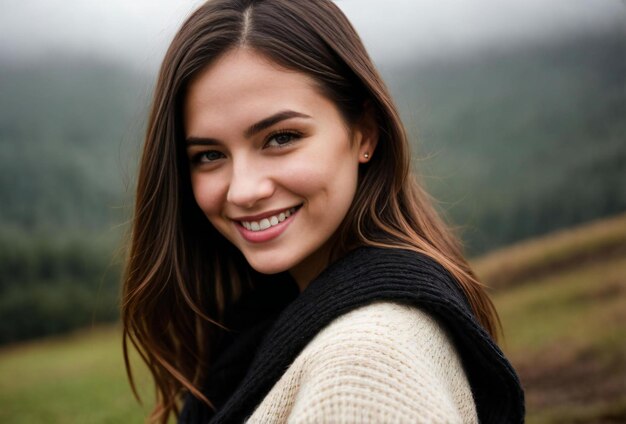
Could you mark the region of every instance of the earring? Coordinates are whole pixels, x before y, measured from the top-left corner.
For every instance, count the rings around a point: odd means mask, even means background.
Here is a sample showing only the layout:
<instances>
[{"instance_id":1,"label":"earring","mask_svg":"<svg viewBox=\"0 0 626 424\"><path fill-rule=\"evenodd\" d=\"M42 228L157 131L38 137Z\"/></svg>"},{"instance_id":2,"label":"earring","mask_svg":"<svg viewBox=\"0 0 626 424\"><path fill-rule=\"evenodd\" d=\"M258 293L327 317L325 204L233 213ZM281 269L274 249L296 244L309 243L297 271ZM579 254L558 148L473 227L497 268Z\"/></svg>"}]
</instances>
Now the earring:
<instances>
[{"instance_id":1,"label":"earring","mask_svg":"<svg viewBox=\"0 0 626 424\"><path fill-rule=\"evenodd\" d=\"M369 153L365 152L367 153L364 153L364 158L368 159L369 157Z\"/></svg>"}]
</instances>

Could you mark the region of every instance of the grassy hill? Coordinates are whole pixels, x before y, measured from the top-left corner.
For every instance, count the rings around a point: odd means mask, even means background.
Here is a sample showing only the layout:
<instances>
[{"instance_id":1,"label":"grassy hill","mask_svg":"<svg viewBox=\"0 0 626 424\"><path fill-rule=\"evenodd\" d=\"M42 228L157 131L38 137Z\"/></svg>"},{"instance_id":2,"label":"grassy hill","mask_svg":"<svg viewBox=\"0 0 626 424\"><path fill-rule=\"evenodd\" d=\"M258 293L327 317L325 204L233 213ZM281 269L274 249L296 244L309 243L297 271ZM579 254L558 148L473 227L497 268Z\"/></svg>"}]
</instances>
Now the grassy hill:
<instances>
[{"instance_id":1,"label":"grassy hill","mask_svg":"<svg viewBox=\"0 0 626 424\"><path fill-rule=\"evenodd\" d=\"M42 423L103 423L141 423L149 411L148 407L142 408L135 400L127 383L121 351L121 331L116 327L103 327L83 331L67 336L6 347L0 350L0 421L19 424ZM138 377L142 394L149 402L151 393L147 369L139 368Z\"/></svg>"},{"instance_id":2,"label":"grassy hill","mask_svg":"<svg viewBox=\"0 0 626 424\"><path fill-rule=\"evenodd\" d=\"M601 423L624 422L626 417L626 329L623 325L626 319L626 238L619 237L620 243L607 242L609 234L622 234L626 225L626 214L612 219L552 235L501 251L475 261L476 270L488 281L498 281L493 296L502 320L505 336L501 344L520 375L526 391L529 423ZM149 408L139 406L133 399L124 374L119 327L95 329L60 338L11 346L0 350L0 421L15 423L45 422L52 423L117 423L140 422ZM146 369L139 367L140 390L149 402L152 393ZM511 279L499 278L502 273L517 276ZM581 251L586 251L585 260L579 260ZM534 271L524 273L524 266Z\"/></svg>"},{"instance_id":3,"label":"grassy hill","mask_svg":"<svg viewBox=\"0 0 626 424\"><path fill-rule=\"evenodd\" d=\"M545 423L613 423L626 421L626 328L623 324L626 320L626 214L610 219L591 223L584 226L564 231L497 251L474 262L477 272L487 284L493 288L493 296L504 327L503 348L518 371L526 391L529 416L528 422Z\"/></svg>"}]
</instances>

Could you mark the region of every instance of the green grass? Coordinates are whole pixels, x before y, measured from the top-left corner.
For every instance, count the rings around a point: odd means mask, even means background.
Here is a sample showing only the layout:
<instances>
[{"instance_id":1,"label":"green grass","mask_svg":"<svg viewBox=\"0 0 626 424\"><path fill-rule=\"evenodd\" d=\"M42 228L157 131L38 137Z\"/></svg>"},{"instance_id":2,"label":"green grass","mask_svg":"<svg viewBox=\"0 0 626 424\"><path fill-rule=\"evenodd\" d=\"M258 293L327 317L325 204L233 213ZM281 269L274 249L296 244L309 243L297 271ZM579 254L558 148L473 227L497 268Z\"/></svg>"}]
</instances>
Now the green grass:
<instances>
[{"instance_id":1,"label":"green grass","mask_svg":"<svg viewBox=\"0 0 626 424\"><path fill-rule=\"evenodd\" d=\"M127 382L122 357L120 328L115 327L95 329L60 338L19 345L0 350L0 422L25 423L141 423L148 412L148 407L142 408L135 400ZM149 399L149 376L146 368L138 367L141 395Z\"/></svg>"},{"instance_id":2,"label":"green grass","mask_svg":"<svg viewBox=\"0 0 626 424\"><path fill-rule=\"evenodd\" d=\"M596 343L612 340L621 335L626 341L626 327L614 325L620 315L626 320L626 257L575 268L567 272L543 278L528 284L521 285L496 295L494 300L506 330L505 346L512 354L524 356L545 348L552 344L567 344L573 347L588 346L590 341Z\"/></svg>"},{"instance_id":3,"label":"green grass","mask_svg":"<svg viewBox=\"0 0 626 424\"><path fill-rule=\"evenodd\" d=\"M505 352L519 373L526 391L528 423L569 423L626 422L626 328L623 324L626 320L626 256L594 260L538 279L523 281L508 289L498 291L494 299L504 327L505 337L501 343Z\"/></svg>"},{"instance_id":4,"label":"green grass","mask_svg":"<svg viewBox=\"0 0 626 424\"><path fill-rule=\"evenodd\" d=\"M499 250L472 261L473 266L482 281L491 287L497 289L504 288L512 284L526 281L530 278L543 275L553 274L561 268L585 261L591 261L614 254L626 252L626 214L622 214L612 218L595 221L584 225L522 242Z\"/></svg>"}]
</instances>

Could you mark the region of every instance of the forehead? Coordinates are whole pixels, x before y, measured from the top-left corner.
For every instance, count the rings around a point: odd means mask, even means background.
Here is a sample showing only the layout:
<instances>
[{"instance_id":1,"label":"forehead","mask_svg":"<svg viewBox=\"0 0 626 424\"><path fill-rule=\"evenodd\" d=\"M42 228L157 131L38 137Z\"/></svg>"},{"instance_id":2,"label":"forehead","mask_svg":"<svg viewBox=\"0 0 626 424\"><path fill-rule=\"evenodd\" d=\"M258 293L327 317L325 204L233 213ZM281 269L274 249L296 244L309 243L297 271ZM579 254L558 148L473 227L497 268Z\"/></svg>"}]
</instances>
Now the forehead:
<instances>
[{"instance_id":1,"label":"forehead","mask_svg":"<svg viewBox=\"0 0 626 424\"><path fill-rule=\"evenodd\" d=\"M290 109L311 115L324 114L329 107L334 109L332 102L322 95L311 77L303 73L283 68L260 54L246 48L239 48L227 52L193 79L187 89L184 107L186 133L217 129L221 126L230 126L247 125L254 120L280 110Z\"/></svg>"}]
</instances>

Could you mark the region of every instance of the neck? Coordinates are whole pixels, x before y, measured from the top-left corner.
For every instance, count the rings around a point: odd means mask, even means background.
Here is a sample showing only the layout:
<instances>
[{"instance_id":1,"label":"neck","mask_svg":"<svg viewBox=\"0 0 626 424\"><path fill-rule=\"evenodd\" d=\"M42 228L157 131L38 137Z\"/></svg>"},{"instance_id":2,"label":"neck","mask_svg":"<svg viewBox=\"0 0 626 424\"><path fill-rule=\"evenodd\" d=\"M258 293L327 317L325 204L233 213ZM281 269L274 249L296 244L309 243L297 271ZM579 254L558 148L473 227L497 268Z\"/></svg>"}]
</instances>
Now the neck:
<instances>
[{"instance_id":1,"label":"neck","mask_svg":"<svg viewBox=\"0 0 626 424\"><path fill-rule=\"evenodd\" d=\"M289 272L296 282L299 288L300 292L304 291L308 286L310 282L326 269L329 263L329 250L325 245L317 251L301 262L290 269Z\"/></svg>"}]
</instances>

